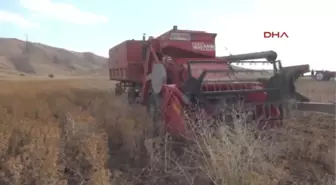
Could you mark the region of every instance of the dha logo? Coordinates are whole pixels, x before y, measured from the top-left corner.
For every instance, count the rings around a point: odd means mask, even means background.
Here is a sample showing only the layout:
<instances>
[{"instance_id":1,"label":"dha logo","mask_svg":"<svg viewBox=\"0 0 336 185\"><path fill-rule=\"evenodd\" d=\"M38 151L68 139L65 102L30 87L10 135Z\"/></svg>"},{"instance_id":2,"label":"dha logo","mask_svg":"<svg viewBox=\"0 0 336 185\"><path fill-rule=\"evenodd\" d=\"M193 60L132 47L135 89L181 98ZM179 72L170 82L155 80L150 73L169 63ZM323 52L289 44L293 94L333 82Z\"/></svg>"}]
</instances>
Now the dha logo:
<instances>
[{"instance_id":1,"label":"dha logo","mask_svg":"<svg viewBox=\"0 0 336 185\"><path fill-rule=\"evenodd\" d=\"M264 32L264 38L289 38L288 34L285 32Z\"/></svg>"}]
</instances>

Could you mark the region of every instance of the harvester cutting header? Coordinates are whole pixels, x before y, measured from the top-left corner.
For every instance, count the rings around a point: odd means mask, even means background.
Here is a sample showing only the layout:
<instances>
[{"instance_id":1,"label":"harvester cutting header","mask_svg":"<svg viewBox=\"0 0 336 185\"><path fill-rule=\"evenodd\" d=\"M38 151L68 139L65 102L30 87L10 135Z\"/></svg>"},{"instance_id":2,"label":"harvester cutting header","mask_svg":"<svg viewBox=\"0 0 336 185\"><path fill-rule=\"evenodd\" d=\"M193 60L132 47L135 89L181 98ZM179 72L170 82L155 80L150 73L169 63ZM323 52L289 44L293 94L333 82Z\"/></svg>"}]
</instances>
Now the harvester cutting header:
<instances>
[{"instance_id":1,"label":"harvester cutting header","mask_svg":"<svg viewBox=\"0 0 336 185\"><path fill-rule=\"evenodd\" d=\"M308 103L309 99L296 92L294 83L296 79L304 73L309 71L309 65L292 66L284 68L277 58L277 52L269 51L217 57L215 41L217 34L202 31L180 30L175 25L172 29L156 38L151 37L147 40L145 34L142 40L127 40L115 46L109 50L109 74L111 80L119 81L115 89L116 96L126 92L129 105L139 103L144 105L154 122L163 121L168 132L175 134L181 134L185 133L184 117L192 115L196 107L206 113L210 118L231 117L235 114L248 114L252 120L257 120L263 126L267 126L275 120L283 120L289 100L295 100L297 107L302 110L306 110L333 113L334 105L328 104ZM270 74L267 70L254 70L234 67L231 63L262 63L272 65L272 74L267 77L261 78L257 74L265 73ZM238 110L236 105L244 103L244 108Z\"/></svg>"}]
</instances>

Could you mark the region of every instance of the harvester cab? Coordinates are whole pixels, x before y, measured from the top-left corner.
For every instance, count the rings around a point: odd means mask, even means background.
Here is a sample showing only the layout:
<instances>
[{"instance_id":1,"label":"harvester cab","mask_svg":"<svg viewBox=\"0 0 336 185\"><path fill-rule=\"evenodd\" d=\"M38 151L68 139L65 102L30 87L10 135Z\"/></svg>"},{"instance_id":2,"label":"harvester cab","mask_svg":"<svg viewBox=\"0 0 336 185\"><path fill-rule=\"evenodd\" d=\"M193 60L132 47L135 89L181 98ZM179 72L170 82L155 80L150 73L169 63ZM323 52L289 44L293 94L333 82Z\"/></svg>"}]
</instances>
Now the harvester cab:
<instances>
[{"instance_id":1,"label":"harvester cab","mask_svg":"<svg viewBox=\"0 0 336 185\"><path fill-rule=\"evenodd\" d=\"M120 47L129 48L126 56L131 59L124 60L126 64L117 64L122 59L110 57L110 66L116 65L110 74L115 75L114 79L128 87L128 99L130 103L139 98L141 104L146 106L149 116L153 118L153 123L163 120L167 132L175 134L182 134L186 132L185 117L190 117L194 112L196 107L207 114L210 118L217 117L232 117L236 115L248 114L251 119L257 121L260 126L268 126L275 121L280 121L284 119L288 104L294 100L296 105L301 109L332 113L335 106L331 105L313 103L302 103L310 100L295 91L295 80L304 73L309 71L309 65L283 67L280 60L277 60L277 53L273 51L268 51L218 57L216 55L215 39L217 34L200 31L180 30L175 25L173 29L156 38L150 37L147 41L144 36L142 41L127 41L124 47L121 43ZM255 70L233 66L234 63L259 63L272 65L272 70ZM122 56L118 51L119 45L109 51L115 51L117 57ZM262 78L256 74L268 74ZM126 72L122 73L124 67ZM122 49L120 52L125 53Z\"/></svg>"}]
</instances>

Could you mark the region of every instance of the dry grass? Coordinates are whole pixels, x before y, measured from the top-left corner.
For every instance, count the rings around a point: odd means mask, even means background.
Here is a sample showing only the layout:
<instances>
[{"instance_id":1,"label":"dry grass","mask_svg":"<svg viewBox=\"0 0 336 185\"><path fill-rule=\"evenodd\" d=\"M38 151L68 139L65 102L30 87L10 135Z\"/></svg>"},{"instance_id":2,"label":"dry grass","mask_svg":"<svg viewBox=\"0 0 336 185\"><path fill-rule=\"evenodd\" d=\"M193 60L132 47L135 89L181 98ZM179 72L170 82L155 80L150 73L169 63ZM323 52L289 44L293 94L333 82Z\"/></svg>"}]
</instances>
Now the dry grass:
<instances>
[{"instance_id":1,"label":"dry grass","mask_svg":"<svg viewBox=\"0 0 336 185\"><path fill-rule=\"evenodd\" d=\"M95 90L86 91L79 89L68 89L73 82L65 83L60 81L56 82L38 82L28 81L26 82L2 82L1 85L6 88L2 89L0 99L1 105L0 109L1 119L1 169L3 181L9 184L65 184L67 181L79 183L88 179L94 179L96 184L103 184L108 181L108 170L105 170L105 165L104 160L107 161L108 153L106 134L99 126L96 122L94 114L98 114L98 105L104 104L105 99L109 99L107 93ZM65 84L62 90L62 83Z\"/></svg>"},{"instance_id":2,"label":"dry grass","mask_svg":"<svg viewBox=\"0 0 336 185\"><path fill-rule=\"evenodd\" d=\"M213 137L211 128L203 127L195 127L196 122L190 122L190 127L194 131L196 142L183 147L174 145L169 136L154 138L148 137L147 130L151 124L145 117L142 107L128 107L123 104L122 99L116 98L109 92L113 83L103 79L77 79L65 80L49 79L51 80L1 81L0 100L0 183L16 185L65 185L90 184L94 185L143 184L200 184L230 185L311 184L334 184L335 176L335 122L333 117L314 114L296 114L295 119L290 120L284 128L264 132L255 131L252 127L246 126L244 120L237 120L234 129L222 128ZM321 97L334 96L329 94ZM332 89L323 92L330 93Z\"/></svg>"}]
</instances>

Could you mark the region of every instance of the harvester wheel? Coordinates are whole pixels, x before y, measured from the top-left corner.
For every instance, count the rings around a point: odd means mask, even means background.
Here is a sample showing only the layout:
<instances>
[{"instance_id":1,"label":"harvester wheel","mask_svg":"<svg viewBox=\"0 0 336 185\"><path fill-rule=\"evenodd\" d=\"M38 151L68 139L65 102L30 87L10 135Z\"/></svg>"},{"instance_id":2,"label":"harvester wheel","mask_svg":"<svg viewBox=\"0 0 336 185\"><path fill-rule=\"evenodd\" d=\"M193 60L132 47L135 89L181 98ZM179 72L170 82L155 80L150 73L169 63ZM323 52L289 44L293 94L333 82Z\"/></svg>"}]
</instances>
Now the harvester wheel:
<instances>
[{"instance_id":1,"label":"harvester wheel","mask_svg":"<svg viewBox=\"0 0 336 185\"><path fill-rule=\"evenodd\" d=\"M323 73L322 72L318 72L315 74L315 78L317 81L321 81L325 79L325 77Z\"/></svg>"},{"instance_id":2,"label":"harvester wheel","mask_svg":"<svg viewBox=\"0 0 336 185\"><path fill-rule=\"evenodd\" d=\"M123 90L121 86L121 84L116 84L115 90L115 94L116 96L120 96L123 92Z\"/></svg>"},{"instance_id":3,"label":"harvester wheel","mask_svg":"<svg viewBox=\"0 0 336 185\"><path fill-rule=\"evenodd\" d=\"M130 87L128 90L127 97L128 103L129 105L137 103L136 102L136 92L134 87Z\"/></svg>"},{"instance_id":4,"label":"harvester wheel","mask_svg":"<svg viewBox=\"0 0 336 185\"><path fill-rule=\"evenodd\" d=\"M161 120L160 104L160 100L158 96L153 93L152 92L149 96L147 106L147 113L150 118L151 118L153 123L152 134L156 136L157 135L159 134L159 123Z\"/></svg>"}]
</instances>

